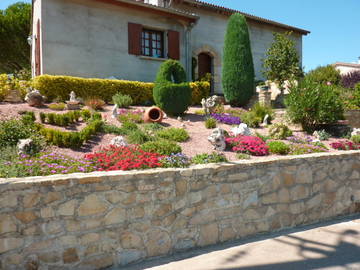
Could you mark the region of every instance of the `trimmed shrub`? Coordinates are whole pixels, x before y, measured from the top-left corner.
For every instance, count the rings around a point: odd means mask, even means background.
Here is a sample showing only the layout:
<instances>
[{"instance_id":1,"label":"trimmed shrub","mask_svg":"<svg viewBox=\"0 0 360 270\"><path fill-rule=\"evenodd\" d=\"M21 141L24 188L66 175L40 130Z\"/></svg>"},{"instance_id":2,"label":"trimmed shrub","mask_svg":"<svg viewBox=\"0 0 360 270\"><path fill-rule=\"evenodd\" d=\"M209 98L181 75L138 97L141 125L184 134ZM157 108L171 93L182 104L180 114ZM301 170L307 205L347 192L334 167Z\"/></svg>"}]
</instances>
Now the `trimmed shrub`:
<instances>
[{"instance_id":1,"label":"trimmed shrub","mask_svg":"<svg viewBox=\"0 0 360 270\"><path fill-rule=\"evenodd\" d=\"M336 68L331 65L327 65L329 66L320 66L306 74L305 78L314 82L321 84L325 84L330 83L334 85L339 85L341 80L341 76L339 71L335 69Z\"/></svg>"},{"instance_id":2,"label":"trimmed shrub","mask_svg":"<svg viewBox=\"0 0 360 270\"><path fill-rule=\"evenodd\" d=\"M246 105L254 93L254 81L255 75L248 28L245 17L239 13L235 13L229 18L225 40L223 58L223 67L222 82L224 94L227 101L234 105Z\"/></svg>"},{"instance_id":3,"label":"trimmed shrub","mask_svg":"<svg viewBox=\"0 0 360 270\"><path fill-rule=\"evenodd\" d=\"M165 113L172 115L178 115L184 113L187 109L191 102L191 89L189 85L186 81L186 74L184 69L178 61L172 60L168 60L162 64L157 75L155 86L153 90L153 94L154 100L157 106L161 108Z\"/></svg>"},{"instance_id":4,"label":"trimmed shrub","mask_svg":"<svg viewBox=\"0 0 360 270\"><path fill-rule=\"evenodd\" d=\"M341 85L346 88L354 88L357 83L360 83L360 71L355 71L342 75L341 81Z\"/></svg>"},{"instance_id":5,"label":"trimmed shrub","mask_svg":"<svg viewBox=\"0 0 360 270\"><path fill-rule=\"evenodd\" d=\"M149 141L150 141L151 138L144 132L142 130L136 129L137 130L130 131L128 134L127 138L129 143L132 144L138 144L140 145L145 143Z\"/></svg>"},{"instance_id":6,"label":"trimmed shrub","mask_svg":"<svg viewBox=\"0 0 360 270\"><path fill-rule=\"evenodd\" d=\"M102 110L105 105L106 105L105 101L99 98L91 97L93 98L89 98L85 101L85 105L90 108L94 110Z\"/></svg>"},{"instance_id":7,"label":"trimmed shrub","mask_svg":"<svg viewBox=\"0 0 360 270\"><path fill-rule=\"evenodd\" d=\"M100 79L92 78L94 79L66 76L62 76L43 75L36 77L32 83L33 87L37 89L50 100L60 99L59 101L67 101L72 90L76 93L76 95L84 99L95 96L98 96L106 102L111 102L114 95L118 93L131 96L134 105L142 105L153 100L152 96L153 92L154 84L134 81L118 80ZM192 104L200 104L202 98L209 96L210 90L210 84L207 82L191 82L190 86L192 90ZM1 102L2 82L0 78L0 100ZM3 79L5 75L0 75Z\"/></svg>"},{"instance_id":8,"label":"trimmed shrub","mask_svg":"<svg viewBox=\"0 0 360 270\"><path fill-rule=\"evenodd\" d=\"M269 136L274 139L284 140L285 139L293 135L293 133L285 124L279 123L271 126L269 130Z\"/></svg>"},{"instance_id":9,"label":"trimmed shrub","mask_svg":"<svg viewBox=\"0 0 360 270\"><path fill-rule=\"evenodd\" d=\"M189 135L187 131L185 129L181 128L167 128L169 129L164 129L157 132L156 135L160 138L172 141L179 142L184 142L189 139Z\"/></svg>"},{"instance_id":10,"label":"trimmed shrub","mask_svg":"<svg viewBox=\"0 0 360 270\"><path fill-rule=\"evenodd\" d=\"M48 113L46 113L40 112L40 119L42 123L46 123L51 125L55 125L65 127L69 126L69 124L74 124L72 123L78 122L82 114L80 111L70 111L64 114Z\"/></svg>"},{"instance_id":11,"label":"trimmed shrub","mask_svg":"<svg viewBox=\"0 0 360 270\"><path fill-rule=\"evenodd\" d=\"M212 154L208 154L206 153L197 155L192 158L192 162L195 164L204 164L215 163L219 163L228 162L227 158L222 154L221 154L214 152Z\"/></svg>"},{"instance_id":12,"label":"trimmed shrub","mask_svg":"<svg viewBox=\"0 0 360 270\"><path fill-rule=\"evenodd\" d=\"M281 141L270 141L272 142L268 142L267 145L269 148L269 152L273 154L286 155L290 152L290 146L285 143Z\"/></svg>"},{"instance_id":13,"label":"trimmed shrub","mask_svg":"<svg viewBox=\"0 0 360 270\"><path fill-rule=\"evenodd\" d=\"M343 118L344 106L338 88L334 85L319 84L306 78L296 86L290 87L289 94L285 101L287 108L287 112L291 120L295 123L301 124L304 130L312 133L314 130L319 129L320 125L325 124L331 124Z\"/></svg>"},{"instance_id":14,"label":"trimmed shrub","mask_svg":"<svg viewBox=\"0 0 360 270\"><path fill-rule=\"evenodd\" d=\"M128 108L131 104L132 106L133 101L130 95L125 95L120 93L116 93L112 98L114 104L118 105L119 108Z\"/></svg>"},{"instance_id":15,"label":"trimmed shrub","mask_svg":"<svg viewBox=\"0 0 360 270\"><path fill-rule=\"evenodd\" d=\"M205 122L205 127L208 129L213 129L217 127L217 123L216 119L215 119L211 117L210 117L206 119Z\"/></svg>"},{"instance_id":16,"label":"trimmed shrub","mask_svg":"<svg viewBox=\"0 0 360 270\"><path fill-rule=\"evenodd\" d=\"M165 140L159 140L155 141L150 141L143 144L139 147L144 151L154 153L159 153L157 154L163 155L170 156L168 155L175 154L183 152L182 151L181 147L174 142L169 141Z\"/></svg>"}]
</instances>

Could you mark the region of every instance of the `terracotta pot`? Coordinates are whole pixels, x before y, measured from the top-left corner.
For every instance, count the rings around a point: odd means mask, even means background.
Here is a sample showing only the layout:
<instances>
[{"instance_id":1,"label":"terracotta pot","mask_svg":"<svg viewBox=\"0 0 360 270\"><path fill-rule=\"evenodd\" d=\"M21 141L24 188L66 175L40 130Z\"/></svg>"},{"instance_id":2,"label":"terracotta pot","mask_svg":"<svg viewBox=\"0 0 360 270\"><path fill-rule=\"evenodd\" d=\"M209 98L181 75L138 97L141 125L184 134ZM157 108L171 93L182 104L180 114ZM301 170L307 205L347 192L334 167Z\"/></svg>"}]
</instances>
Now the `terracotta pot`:
<instances>
[{"instance_id":1,"label":"terracotta pot","mask_svg":"<svg viewBox=\"0 0 360 270\"><path fill-rule=\"evenodd\" d=\"M147 109L144 114L144 122L149 123L161 123L163 119L164 115L163 111L158 107L154 106Z\"/></svg>"}]
</instances>

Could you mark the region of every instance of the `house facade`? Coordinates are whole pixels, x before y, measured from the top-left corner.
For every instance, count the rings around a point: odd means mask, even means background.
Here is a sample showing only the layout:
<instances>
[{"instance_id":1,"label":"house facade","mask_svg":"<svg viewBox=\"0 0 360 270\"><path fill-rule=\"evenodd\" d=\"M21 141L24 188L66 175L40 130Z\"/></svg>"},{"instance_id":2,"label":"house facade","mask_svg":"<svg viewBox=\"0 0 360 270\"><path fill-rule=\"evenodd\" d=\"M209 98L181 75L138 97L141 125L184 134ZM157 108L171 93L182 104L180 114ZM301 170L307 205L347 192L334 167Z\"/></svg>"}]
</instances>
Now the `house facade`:
<instances>
[{"instance_id":1,"label":"house facade","mask_svg":"<svg viewBox=\"0 0 360 270\"><path fill-rule=\"evenodd\" d=\"M335 69L339 70L339 71L341 75L345 75L349 73L357 71L360 72L360 56L357 63L351 63L337 62L334 64L332 65L336 68Z\"/></svg>"},{"instance_id":2,"label":"house facade","mask_svg":"<svg viewBox=\"0 0 360 270\"><path fill-rule=\"evenodd\" d=\"M32 67L34 76L43 74L60 75L100 78L112 78L150 82L154 80L159 67L163 61L170 58L181 61L186 70L189 81L203 77L207 73L211 73L213 78L213 92L221 93L222 54L227 23L230 15L237 11L196 0L40 0L33 0L33 26ZM251 43L256 75L256 79L263 79L262 72L262 60L273 39L272 32L280 32L291 31L300 57L302 59L302 38L309 33L308 31L243 13L246 17L249 27Z\"/></svg>"}]
</instances>

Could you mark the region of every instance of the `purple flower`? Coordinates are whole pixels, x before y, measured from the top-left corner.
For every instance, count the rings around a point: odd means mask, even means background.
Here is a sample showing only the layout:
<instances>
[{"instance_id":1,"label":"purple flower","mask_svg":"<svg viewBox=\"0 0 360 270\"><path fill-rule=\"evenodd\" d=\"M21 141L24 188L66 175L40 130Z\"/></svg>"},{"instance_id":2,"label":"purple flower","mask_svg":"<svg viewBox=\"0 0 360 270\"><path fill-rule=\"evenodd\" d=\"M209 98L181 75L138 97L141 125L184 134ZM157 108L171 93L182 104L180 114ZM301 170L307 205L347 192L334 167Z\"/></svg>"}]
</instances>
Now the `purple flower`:
<instances>
[{"instance_id":1,"label":"purple flower","mask_svg":"<svg viewBox=\"0 0 360 270\"><path fill-rule=\"evenodd\" d=\"M214 113L210 115L212 116L211 117L215 119L219 122L230 125L239 125L241 123L241 119L239 117L233 116L229 114L220 114Z\"/></svg>"}]
</instances>

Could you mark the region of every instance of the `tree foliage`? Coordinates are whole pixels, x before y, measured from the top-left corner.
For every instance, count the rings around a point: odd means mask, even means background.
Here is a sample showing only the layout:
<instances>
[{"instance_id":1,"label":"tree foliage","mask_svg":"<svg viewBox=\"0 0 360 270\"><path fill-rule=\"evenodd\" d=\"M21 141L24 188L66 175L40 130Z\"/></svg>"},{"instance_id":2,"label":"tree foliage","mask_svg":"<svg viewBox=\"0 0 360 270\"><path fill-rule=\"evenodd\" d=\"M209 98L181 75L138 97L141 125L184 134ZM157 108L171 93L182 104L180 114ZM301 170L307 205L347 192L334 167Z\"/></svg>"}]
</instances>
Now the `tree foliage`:
<instances>
[{"instance_id":1,"label":"tree foliage","mask_svg":"<svg viewBox=\"0 0 360 270\"><path fill-rule=\"evenodd\" d=\"M235 13L230 17L227 28L224 47L222 83L225 99L233 105L246 105L254 93L254 68L250 42L248 28L245 17L239 13Z\"/></svg>"},{"instance_id":2,"label":"tree foliage","mask_svg":"<svg viewBox=\"0 0 360 270\"><path fill-rule=\"evenodd\" d=\"M29 36L31 23L31 5L26 3L19 2L10 6L5 10L0 10L0 73L14 73L20 70L25 69L30 67L30 47L27 42L27 37Z\"/></svg>"},{"instance_id":3,"label":"tree foliage","mask_svg":"<svg viewBox=\"0 0 360 270\"><path fill-rule=\"evenodd\" d=\"M273 33L274 37L274 41L271 46L268 50L266 54L267 58L263 60L263 65L264 69L263 73L266 78L279 84L280 87L282 87L285 81L299 78L302 74L302 70L300 64L299 56L295 46L295 42L290 38L291 32L285 33Z\"/></svg>"},{"instance_id":4,"label":"tree foliage","mask_svg":"<svg viewBox=\"0 0 360 270\"><path fill-rule=\"evenodd\" d=\"M336 85L340 85L341 79L340 71L339 71L334 67L332 65L329 65L325 66L320 66L306 74L306 78L318 83L323 84L330 83Z\"/></svg>"}]
</instances>

